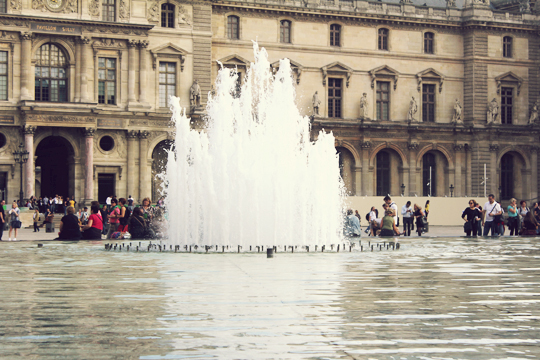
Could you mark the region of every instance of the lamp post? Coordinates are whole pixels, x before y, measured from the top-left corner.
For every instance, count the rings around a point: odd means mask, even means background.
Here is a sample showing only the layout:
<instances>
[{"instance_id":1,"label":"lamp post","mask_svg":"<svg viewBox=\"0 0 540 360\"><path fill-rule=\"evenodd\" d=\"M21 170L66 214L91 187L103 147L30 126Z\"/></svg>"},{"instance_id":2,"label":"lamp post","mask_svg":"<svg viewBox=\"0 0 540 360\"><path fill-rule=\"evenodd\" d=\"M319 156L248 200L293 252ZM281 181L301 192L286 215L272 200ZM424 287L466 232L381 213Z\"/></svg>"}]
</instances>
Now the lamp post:
<instances>
[{"instance_id":1,"label":"lamp post","mask_svg":"<svg viewBox=\"0 0 540 360\"><path fill-rule=\"evenodd\" d=\"M404 196L406 186L402 183L401 188L401 195Z\"/></svg>"},{"instance_id":2,"label":"lamp post","mask_svg":"<svg viewBox=\"0 0 540 360\"><path fill-rule=\"evenodd\" d=\"M14 152L13 153L16 162L20 164L20 191L19 196L20 202L20 206L23 206L23 199L24 195L23 190L23 164L27 162L29 156L29 152L24 149L24 144L21 142L19 146L19 150Z\"/></svg>"},{"instance_id":3,"label":"lamp post","mask_svg":"<svg viewBox=\"0 0 540 360\"><path fill-rule=\"evenodd\" d=\"M454 189L455 188L453 184L451 184L450 187L451 197L453 197Z\"/></svg>"}]
</instances>

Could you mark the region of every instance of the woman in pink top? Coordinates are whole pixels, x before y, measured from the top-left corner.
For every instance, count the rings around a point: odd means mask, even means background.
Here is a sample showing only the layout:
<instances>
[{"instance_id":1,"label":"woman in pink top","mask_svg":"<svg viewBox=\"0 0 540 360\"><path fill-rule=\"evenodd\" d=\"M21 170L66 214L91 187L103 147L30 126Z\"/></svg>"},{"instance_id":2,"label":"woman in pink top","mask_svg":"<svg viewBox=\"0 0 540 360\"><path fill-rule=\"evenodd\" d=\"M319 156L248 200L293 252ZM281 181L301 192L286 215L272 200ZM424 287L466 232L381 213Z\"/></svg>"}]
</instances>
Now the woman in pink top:
<instances>
[{"instance_id":1,"label":"woman in pink top","mask_svg":"<svg viewBox=\"0 0 540 360\"><path fill-rule=\"evenodd\" d=\"M112 209L108 216L109 222L109 229L106 237L107 239L111 239L111 235L118 230L119 220L121 214L121 210L117 203L117 199L112 199L111 201L111 205Z\"/></svg>"}]
</instances>

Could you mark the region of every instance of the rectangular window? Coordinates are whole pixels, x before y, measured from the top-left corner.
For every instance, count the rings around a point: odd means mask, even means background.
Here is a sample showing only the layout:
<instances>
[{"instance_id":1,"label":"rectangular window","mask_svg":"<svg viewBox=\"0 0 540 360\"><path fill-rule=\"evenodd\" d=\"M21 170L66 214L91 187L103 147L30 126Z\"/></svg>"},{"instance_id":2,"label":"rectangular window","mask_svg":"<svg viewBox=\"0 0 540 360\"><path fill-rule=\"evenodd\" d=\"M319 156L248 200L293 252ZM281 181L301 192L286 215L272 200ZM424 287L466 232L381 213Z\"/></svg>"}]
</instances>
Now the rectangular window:
<instances>
[{"instance_id":1,"label":"rectangular window","mask_svg":"<svg viewBox=\"0 0 540 360\"><path fill-rule=\"evenodd\" d=\"M163 3L161 7L161 26L163 27L174 28L174 17L175 7L173 4Z\"/></svg>"},{"instance_id":2,"label":"rectangular window","mask_svg":"<svg viewBox=\"0 0 540 360\"><path fill-rule=\"evenodd\" d=\"M6 13L7 11L7 0L0 0L0 13Z\"/></svg>"},{"instance_id":3,"label":"rectangular window","mask_svg":"<svg viewBox=\"0 0 540 360\"><path fill-rule=\"evenodd\" d=\"M388 50L388 29L382 28L378 30L378 49L381 50Z\"/></svg>"},{"instance_id":4,"label":"rectangular window","mask_svg":"<svg viewBox=\"0 0 540 360\"><path fill-rule=\"evenodd\" d=\"M330 45L333 46L340 46L340 36L341 26L337 24L332 24L330 27Z\"/></svg>"},{"instance_id":5,"label":"rectangular window","mask_svg":"<svg viewBox=\"0 0 540 360\"><path fill-rule=\"evenodd\" d=\"M341 117L342 88L342 79L334 79L330 78L328 84L328 117L339 118Z\"/></svg>"},{"instance_id":6,"label":"rectangular window","mask_svg":"<svg viewBox=\"0 0 540 360\"><path fill-rule=\"evenodd\" d=\"M502 87L501 92L501 124L512 124L513 114L513 88L509 87Z\"/></svg>"},{"instance_id":7,"label":"rectangular window","mask_svg":"<svg viewBox=\"0 0 540 360\"><path fill-rule=\"evenodd\" d=\"M503 38L503 57L512 58L512 37L507 36Z\"/></svg>"},{"instance_id":8,"label":"rectangular window","mask_svg":"<svg viewBox=\"0 0 540 360\"><path fill-rule=\"evenodd\" d=\"M422 84L422 118L423 122L435 122L435 85L431 84Z\"/></svg>"},{"instance_id":9,"label":"rectangular window","mask_svg":"<svg viewBox=\"0 0 540 360\"><path fill-rule=\"evenodd\" d=\"M376 112L377 120L389 120L390 91L390 82L377 82L376 99Z\"/></svg>"},{"instance_id":10,"label":"rectangular window","mask_svg":"<svg viewBox=\"0 0 540 360\"><path fill-rule=\"evenodd\" d=\"M7 100L8 98L8 52L4 51L0 51L0 100Z\"/></svg>"},{"instance_id":11,"label":"rectangular window","mask_svg":"<svg viewBox=\"0 0 540 360\"><path fill-rule=\"evenodd\" d=\"M167 107L168 103L169 96L176 96L176 63L166 62L160 62L159 67L159 107Z\"/></svg>"},{"instance_id":12,"label":"rectangular window","mask_svg":"<svg viewBox=\"0 0 540 360\"><path fill-rule=\"evenodd\" d=\"M116 104L116 59L108 58L98 58L98 103L103 104L108 104L112 105Z\"/></svg>"},{"instance_id":13,"label":"rectangular window","mask_svg":"<svg viewBox=\"0 0 540 360\"><path fill-rule=\"evenodd\" d=\"M114 22L115 20L115 12L116 8L115 4L115 0L102 0L102 20L105 21Z\"/></svg>"}]
</instances>

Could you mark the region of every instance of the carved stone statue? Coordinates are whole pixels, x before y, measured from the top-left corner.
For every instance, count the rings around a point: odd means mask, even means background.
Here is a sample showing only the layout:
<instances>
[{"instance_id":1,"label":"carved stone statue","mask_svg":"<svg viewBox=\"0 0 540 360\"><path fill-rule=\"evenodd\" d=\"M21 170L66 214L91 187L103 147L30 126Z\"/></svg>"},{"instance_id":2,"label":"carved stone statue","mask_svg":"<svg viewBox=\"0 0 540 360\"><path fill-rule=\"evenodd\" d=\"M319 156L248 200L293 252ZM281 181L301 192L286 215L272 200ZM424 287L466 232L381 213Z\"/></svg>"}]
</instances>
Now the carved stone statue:
<instances>
[{"instance_id":1,"label":"carved stone statue","mask_svg":"<svg viewBox=\"0 0 540 360\"><path fill-rule=\"evenodd\" d=\"M446 4L447 8L455 8L456 6L456 4L455 0L446 0Z\"/></svg>"},{"instance_id":2,"label":"carved stone statue","mask_svg":"<svg viewBox=\"0 0 540 360\"><path fill-rule=\"evenodd\" d=\"M318 91L316 91L313 96L312 100L313 108L313 115L315 116L319 115L319 107L321 103L321 102L318 95Z\"/></svg>"},{"instance_id":3,"label":"carved stone statue","mask_svg":"<svg viewBox=\"0 0 540 360\"><path fill-rule=\"evenodd\" d=\"M540 102L536 101L531 110L531 112L529 120L529 124L533 124L538 121L539 117L538 109L539 103Z\"/></svg>"},{"instance_id":4,"label":"carved stone statue","mask_svg":"<svg viewBox=\"0 0 540 360\"><path fill-rule=\"evenodd\" d=\"M369 120L369 104L367 98L367 93L363 93L363 95L361 99L360 100L360 119L365 120Z\"/></svg>"},{"instance_id":5,"label":"carved stone statue","mask_svg":"<svg viewBox=\"0 0 540 360\"><path fill-rule=\"evenodd\" d=\"M458 99L455 100L454 108L454 112L452 120L452 123L456 123L458 124L463 123L462 114L462 107Z\"/></svg>"},{"instance_id":6,"label":"carved stone statue","mask_svg":"<svg viewBox=\"0 0 540 360\"><path fill-rule=\"evenodd\" d=\"M519 9L520 13L531 13L530 0L519 0Z\"/></svg>"},{"instance_id":7,"label":"carved stone statue","mask_svg":"<svg viewBox=\"0 0 540 360\"><path fill-rule=\"evenodd\" d=\"M195 80L190 89L190 105L196 107L200 106L201 100L201 91L198 80Z\"/></svg>"},{"instance_id":8,"label":"carved stone statue","mask_svg":"<svg viewBox=\"0 0 540 360\"><path fill-rule=\"evenodd\" d=\"M418 107L415 99L414 96L413 96L410 102L409 110L407 116L407 120L410 121L416 121L415 116L418 110Z\"/></svg>"},{"instance_id":9,"label":"carved stone statue","mask_svg":"<svg viewBox=\"0 0 540 360\"><path fill-rule=\"evenodd\" d=\"M490 124L496 123L499 111L499 106L496 99L494 97L493 99L487 106L487 123Z\"/></svg>"}]
</instances>

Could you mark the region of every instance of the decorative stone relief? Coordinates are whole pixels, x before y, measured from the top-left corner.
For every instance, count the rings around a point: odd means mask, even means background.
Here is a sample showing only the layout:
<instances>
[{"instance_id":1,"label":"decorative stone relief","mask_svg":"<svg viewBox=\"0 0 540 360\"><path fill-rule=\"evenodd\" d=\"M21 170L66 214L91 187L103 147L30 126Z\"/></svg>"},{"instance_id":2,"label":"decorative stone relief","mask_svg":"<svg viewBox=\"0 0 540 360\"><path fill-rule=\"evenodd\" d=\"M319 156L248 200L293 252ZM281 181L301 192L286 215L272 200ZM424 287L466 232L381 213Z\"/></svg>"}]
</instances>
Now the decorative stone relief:
<instances>
[{"instance_id":1,"label":"decorative stone relief","mask_svg":"<svg viewBox=\"0 0 540 360\"><path fill-rule=\"evenodd\" d=\"M102 39L97 39L93 42L93 46L96 47L102 47L117 48L121 48L125 47L123 41L119 41L115 39L105 38L100 38Z\"/></svg>"},{"instance_id":2,"label":"decorative stone relief","mask_svg":"<svg viewBox=\"0 0 540 360\"><path fill-rule=\"evenodd\" d=\"M55 12L72 13L77 12L77 0L32 0L32 8L36 10ZM16 1L21 1L19 0L13 0Z\"/></svg>"},{"instance_id":3,"label":"decorative stone relief","mask_svg":"<svg viewBox=\"0 0 540 360\"><path fill-rule=\"evenodd\" d=\"M118 143L118 146L115 147L120 158L121 159L125 159L127 156L127 142L126 137L121 134L115 134L115 139Z\"/></svg>"},{"instance_id":4,"label":"decorative stone relief","mask_svg":"<svg viewBox=\"0 0 540 360\"><path fill-rule=\"evenodd\" d=\"M415 99L413 95L412 98L410 102L409 109L407 116L407 120L411 122L413 122L417 121L415 117L418 110L418 107Z\"/></svg>"},{"instance_id":5,"label":"decorative stone relief","mask_svg":"<svg viewBox=\"0 0 540 360\"><path fill-rule=\"evenodd\" d=\"M128 139L134 139L138 137L138 131L134 130L129 130L131 131L128 131L126 135Z\"/></svg>"},{"instance_id":6,"label":"decorative stone relief","mask_svg":"<svg viewBox=\"0 0 540 360\"><path fill-rule=\"evenodd\" d=\"M533 124L537 122L539 117L538 109L539 105L539 103L540 102L536 101L531 110L531 113L529 119L529 124Z\"/></svg>"},{"instance_id":7,"label":"decorative stone relief","mask_svg":"<svg viewBox=\"0 0 540 360\"><path fill-rule=\"evenodd\" d=\"M462 116L462 107L458 99L455 100L454 108L454 112L453 117L451 123L457 124L461 124L463 123Z\"/></svg>"},{"instance_id":8,"label":"decorative stone relief","mask_svg":"<svg viewBox=\"0 0 540 360\"><path fill-rule=\"evenodd\" d=\"M494 97L493 100L487 104L487 124L499 123L498 122L498 120L499 106L497 101Z\"/></svg>"},{"instance_id":9,"label":"decorative stone relief","mask_svg":"<svg viewBox=\"0 0 540 360\"><path fill-rule=\"evenodd\" d=\"M455 8L456 6L456 1L454 0L446 0L446 7L449 8Z\"/></svg>"},{"instance_id":10,"label":"decorative stone relief","mask_svg":"<svg viewBox=\"0 0 540 360\"><path fill-rule=\"evenodd\" d=\"M179 5L177 6L178 10L178 17L177 15L179 25L187 25L191 26L192 24L192 19L188 11L184 6Z\"/></svg>"},{"instance_id":11,"label":"decorative stone relief","mask_svg":"<svg viewBox=\"0 0 540 360\"><path fill-rule=\"evenodd\" d=\"M151 133L146 130L141 130L138 135L139 135L140 140L141 139L147 139L150 134Z\"/></svg>"},{"instance_id":12,"label":"decorative stone relief","mask_svg":"<svg viewBox=\"0 0 540 360\"><path fill-rule=\"evenodd\" d=\"M199 107L201 104L201 89L199 85L199 81L195 80L190 89L190 105L193 107Z\"/></svg>"},{"instance_id":13,"label":"decorative stone relief","mask_svg":"<svg viewBox=\"0 0 540 360\"><path fill-rule=\"evenodd\" d=\"M15 11L20 11L22 7L22 1L20 0L10 0L10 10Z\"/></svg>"},{"instance_id":14,"label":"decorative stone relief","mask_svg":"<svg viewBox=\"0 0 540 360\"><path fill-rule=\"evenodd\" d=\"M119 9L119 18L123 20L129 20L130 14L129 2L125 0L121 0L120 2Z\"/></svg>"},{"instance_id":15,"label":"decorative stone relief","mask_svg":"<svg viewBox=\"0 0 540 360\"><path fill-rule=\"evenodd\" d=\"M372 143L369 141L365 141L360 144L362 145L360 145L362 149L368 149L372 147Z\"/></svg>"},{"instance_id":16,"label":"decorative stone relief","mask_svg":"<svg viewBox=\"0 0 540 360\"><path fill-rule=\"evenodd\" d=\"M0 35L0 40L13 40L16 38L13 35L9 34L5 31L2 31Z\"/></svg>"},{"instance_id":17,"label":"decorative stone relief","mask_svg":"<svg viewBox=\"0 0 540 360\"><path fill-rule=\"evenodd\" d=\"M519 0L519 11L522 13L531 13L530 0Z\"/></svg>"},{"instance_id":18,"label":"decorative stone relief","mask_svg":"<svg viewBox=\"0 0 540 360\"><path fill-rule=\"evenodd\" d=\"M90 1L89 2L89 14L94 17L99 17L100 13L101 5L101 1L99 0L92 0Z\"/></svg>"},{"instance_id":19,"label":"decorative stone relief","mask_svg":"<svg viewBox=\"0 0 540 360\"><path fill-rule=\"evenodd\" d=\"M497 144L490 144L489 149L490 152L497 152L499 149L499 145Z\"/></svg>"},{"instance_id":20,"label":"decorative stone relief","mask_svg":"<svg viewBox=\"0 0 540 360\"><path fill-rule=\"evenodd\" d=\"M34 126L27 125L23 127L23 134L26 135L34 135L38 127Z\"/></svg>"},{"instance_id":21,"label":"decorative stone relief","mask_svg":"<svg viewBox=\"0 0 540 360\"><path fill-rule=\"evenodd\" d=\"M96 131L96 129L91 127L87 127L82 130L85 137L93 137Z\"/></svg>"},{"instance_id":22,"label":"decorative stone relief","mask_svg":"<svg viewBox=\"0 0 540 360\"><path fill-rule=\"evenodd\" d=\"M18 149L19 144L21 140L20 133L20 127L2 127L1 132L5 135L7 142L6 146L5 146L0 149L0 153L4 152L9 155L10 155Z\"/></svg>"},{"instance_id":23,"label":"decorative stone relief","mask_svg":"<svg viewBox=\"0 0 540 360\"><path fill-rule=\"evenodd\" d=\"M419 146L419 144L415 142L410 142L412 143L408 143L407 146L409 150L414 150L414 151L418 150Z\"/></svg>"},{"instance_id":24,"label":"decorative stone relief","mask_svg":"<svg viewBox=\"0 0 540 360\"><path fill-rule=\"evenodd\" d=\"M363 93L363 95L361 99L360 100L360 119L363 120L369 120L369 103L367 97L367 93Z\"/></svg>"},{"instance_id":25,"label":"decorative stone relief","mask_svg":"<svg viewBox=\"0 0 540 360\"><path fill-rule=\"evenodd\" d=\"M156 0L152 0L154 1L148 1L148 13L147 20L150 22L159 22L160 16L160 9L159 2Z\"/></svg>"}]
</instances>

